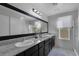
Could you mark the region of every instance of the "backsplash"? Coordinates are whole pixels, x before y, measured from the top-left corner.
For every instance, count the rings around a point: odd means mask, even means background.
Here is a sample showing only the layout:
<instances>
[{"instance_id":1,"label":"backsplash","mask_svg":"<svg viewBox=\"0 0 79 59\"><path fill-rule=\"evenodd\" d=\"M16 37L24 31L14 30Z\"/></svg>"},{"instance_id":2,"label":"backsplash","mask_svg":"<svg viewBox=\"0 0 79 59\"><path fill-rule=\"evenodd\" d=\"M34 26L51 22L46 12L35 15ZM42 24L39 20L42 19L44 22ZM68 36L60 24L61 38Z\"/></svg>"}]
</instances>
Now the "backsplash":
<instances>
[{"instance_id":1,"label":"backsplash","mask_svg":"<svg viewBox=\"0 0 79 59\"><path fill-rule=\"evenodd\" d=\"M28 39L33 38L33 36L28 36L30 37L25 37L15 38L13 39L0 41L0 46L11 44L13 44L17 42L21 42Z\"/></svg>"}]
</instances>

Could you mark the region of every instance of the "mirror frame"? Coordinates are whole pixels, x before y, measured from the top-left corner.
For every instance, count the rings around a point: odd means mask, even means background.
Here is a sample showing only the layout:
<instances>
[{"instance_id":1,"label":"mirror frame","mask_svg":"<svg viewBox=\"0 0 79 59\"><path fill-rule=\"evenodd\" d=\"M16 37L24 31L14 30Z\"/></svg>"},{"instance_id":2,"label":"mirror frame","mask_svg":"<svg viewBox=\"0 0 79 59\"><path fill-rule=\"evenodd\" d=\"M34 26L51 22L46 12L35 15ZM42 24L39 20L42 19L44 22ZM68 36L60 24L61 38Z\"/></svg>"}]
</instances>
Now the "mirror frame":
<instances>
[{"instance_id":1,"label":"mirror frame","mask_svg":"<svg viewBox=\"0 0 79 59\"><path fill-rule=\"evenodd\" d=\"M0 3L0 5L10 9L18 12L23 14L34 18L47 24L47 32L41 32L41 34L46 33L48 33L48 22L43 20L44 19L41 19L30 14L18 8L7 3ZM2 36L0 38L1 38L0 41L5 40L16 38L28 36L32 36L40 33L29 33L27 34L22 34L14 35Z\"/></svg>"}]
</instances>

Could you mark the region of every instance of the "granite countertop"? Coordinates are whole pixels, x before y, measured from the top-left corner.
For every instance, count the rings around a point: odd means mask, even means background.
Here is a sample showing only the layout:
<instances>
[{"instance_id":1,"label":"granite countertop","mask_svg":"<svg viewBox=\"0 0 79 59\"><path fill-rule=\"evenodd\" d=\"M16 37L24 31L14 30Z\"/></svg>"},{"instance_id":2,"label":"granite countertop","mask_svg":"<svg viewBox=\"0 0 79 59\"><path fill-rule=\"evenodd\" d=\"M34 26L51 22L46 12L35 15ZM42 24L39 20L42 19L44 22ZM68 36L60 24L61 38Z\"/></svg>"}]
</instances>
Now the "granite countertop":
<instances>
[{"instance_id":1,"label":"granite countertop","mask_svg":"<svg viewBox=\"0 0 79 59\"><path fill-rule=\"evenodd\" d=\"M47 39L48 37L49 39L52 35L48 36L42 38L38 38L41 39L38 43L37 41L30 45L28 45L24 47L17 47L16 48L15 43L10 44L8 45L0 46L0 56L10 56L15 55L31 47ZM31 39L33 39L32 37ZM29 38L29 40L30 40L30 39ZM37 38L37 40L38 40L38 39Z\"/></svg>"}]
</instances>

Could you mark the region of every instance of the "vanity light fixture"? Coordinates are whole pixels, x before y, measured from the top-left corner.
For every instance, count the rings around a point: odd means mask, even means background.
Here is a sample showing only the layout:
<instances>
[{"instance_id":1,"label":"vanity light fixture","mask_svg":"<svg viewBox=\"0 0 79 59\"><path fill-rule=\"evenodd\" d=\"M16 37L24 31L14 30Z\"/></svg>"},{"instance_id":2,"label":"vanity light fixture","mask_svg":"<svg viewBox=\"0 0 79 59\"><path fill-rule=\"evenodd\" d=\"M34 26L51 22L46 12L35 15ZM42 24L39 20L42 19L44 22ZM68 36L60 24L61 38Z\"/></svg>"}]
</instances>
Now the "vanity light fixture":
<instances>
[{"instance_id":1,"label":"vanity light fixture","mask_svg":"<svg viewBox=\"0 0 79 59\"><path fill-rule=\"evenodd\" d=\"M37 10L33 8L32 7L32 11L37 14L40 15L42 14Z\"/></svg>"}]
</instances>

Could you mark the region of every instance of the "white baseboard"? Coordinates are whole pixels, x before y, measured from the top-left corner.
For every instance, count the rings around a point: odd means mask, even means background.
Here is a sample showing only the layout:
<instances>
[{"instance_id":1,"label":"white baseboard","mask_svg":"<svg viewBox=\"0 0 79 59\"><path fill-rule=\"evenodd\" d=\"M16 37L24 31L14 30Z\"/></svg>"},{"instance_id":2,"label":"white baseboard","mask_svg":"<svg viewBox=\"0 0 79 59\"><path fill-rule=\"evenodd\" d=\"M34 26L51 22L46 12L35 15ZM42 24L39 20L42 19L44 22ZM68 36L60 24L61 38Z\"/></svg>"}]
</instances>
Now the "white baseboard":
<instances>
[{"instance_id":1,"label":"white baseboard","mask_svg":"<svg viewBox=\"0 0 79 59\"><path fill-rule=\"evenodd\" d=\"M79 56L76 50L76 49L73 48L73 50L76 56Z\"/></svg>"}]
</instances>

